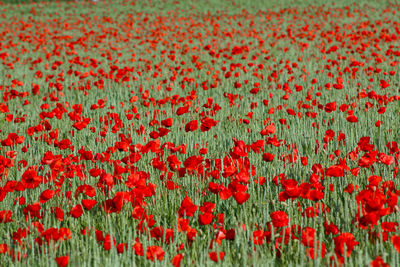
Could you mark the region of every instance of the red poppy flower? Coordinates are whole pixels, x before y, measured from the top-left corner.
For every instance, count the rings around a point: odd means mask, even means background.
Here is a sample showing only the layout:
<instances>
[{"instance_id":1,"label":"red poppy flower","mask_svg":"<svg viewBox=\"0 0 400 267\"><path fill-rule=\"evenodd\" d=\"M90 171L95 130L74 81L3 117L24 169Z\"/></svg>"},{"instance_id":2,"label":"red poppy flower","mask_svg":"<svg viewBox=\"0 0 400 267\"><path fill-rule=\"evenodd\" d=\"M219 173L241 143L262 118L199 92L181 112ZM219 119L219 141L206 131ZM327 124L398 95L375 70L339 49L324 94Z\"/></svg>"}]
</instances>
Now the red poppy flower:
<instances>
[{"instance_id":1,"label":"red poppy flower","mask_svg":"<svg viewBox=\"0 0 400 267\"><path fill-rule=\"evenodd\" d=\"M282 195L283 201L289 198L296 198L300 196L301 192L301 187L298 186L298 182L296 180L292 179L287 179L282 181L282 185L285 191L284 192L283 191L284 195Z\"/></svg>"},{"instance_id":2,"label":"red poppy flower","mask_svg":"<svg viewBox=\"0 0 400 267\"><path fill-rule=\"evenodd\" d=\"M58 257L55 259L57 263L58 267L63 267L68 266L69 261L69 257L67 254L66 256L62 256Z\"/></svg>"},{"instance_id":3,"label":"red poppy flower","mask_svg":"<svg viewBox=\"0 0 400 267\"><path fill-rule=\"evenodd\" d=\"M26 217L31 216L29 217L41 219L43 217L43 213L39 212L41 211L41 207L39 203L33 203L32 205L28 205L23 209L23 213Z\"/></svg>"},{"instance_id":4,"label":"red poppy flower","mask_svg":"<svg viewBox=\"0 0 400 267\"><path fill-rule=\"evenodd\" d=\"M400 254L400 236L393 235L391 238L391 241L394 247L399 254Z\"/></svg>"},{"instance_id":5,"label":"red poppy flower","mask_svg":"<svg viewBox=\"0 0 400 267\"><path fill-rule=\"evenodd\" d=\"M190 171L196 170L202 162L203 161L203 157L201 156L191 156L184 161L184 165L187 170Z\"/></svg>"},{"instance_id":6,"label":"red poppy flower","mask_svg":"<svg viewBox=\"0 0 400 267\"><path fill-rule=\"evenodd\" d=\"M38 85L34 83L32 83L32 88L31 90L33 95L38 95L39 93L40 88L39 85Z\"/></svg>"},{"instance_id":7,"label":"red poppy flower","mask_svg":"<svg viewBox=\"0 0 400 267\"><path fill-rule=\"evenodd\" d=\"M78 218L83 214L83 210L81 205L79 204L75 205L75 206L71 208L70 213L73 216L71 217Z\"/></svg>"},{"instance_id":8,"label":"red poppy flower","mask_svg":"<svg viewBox=\"0 0 400 267\"><path fill-rule=\"evenodd\" d=\"M334 111L336 111L337 106L336 103L337 102L329 102L331 103L327 103L325 107L325 112L330 113Z\"/></svg>"},{"instance_id":9,"label":"red poppy flower","mask_svg":"<svg viewBox=\"0 0 400 267\"><path fill-rule=\"evenodd\" d=\"M306 166L308 163L308 158L304 156L305 157L300 157L301 162L303 166Z\"/></svg>"},{"instance_id":10,"label":"red poppy flower","mask_svg":"<svg viewBox=\"0 0 400 267\"><path fill-rule=\"evenodd\" d=\"M387 155L383 153L379 153L378 155L379 159L380 162L386 165L392 165L394 163L394 159L393 156Z\"/></svg>"},{"instance_id":11,"label":"red poppy flower","mask_svg":"<svg viewBox=\"0 0 400 267\"><path fill-rule=\"evenodd\" d=\"M165 127L171 127L173 124L173 119L171 118L169 118L161 121L161 125Z\"/></svg>"},{"instance_id":12,"label":"red poppy flower","mask_svg":"<svg viewBox=\"0 0 400 267\"><path fill-rule=\"evenodd\" d=\"M184 114L188 112L189 112L189 106L187 105L183 107L179 107L176 112L177 115L179 116Z\"/></svg>"},{"instance_id":13,"label":"red poppy flower","mask_svg":"<svg viewBox=\"0 0 400 267\"><path fill-rule=\"evenodd\" d=\"M30 167L23 173L22 177L22 181L26 188L32 189L37 187L42 181L42 176L38 176L36 171L34 168Z\"/></svg>"},{"instance_id":14,"label":"red poppy flower","mask_svg":"<svg viewBox=\"0 0 400 267\"><path fill-rule=\"evenodd\" d=\"M186 196L182 202L180 207L178 211L178 213L180 217L187 216L192 217L197 210L198 206L193 204L192 200L187 196Z\"/></svg>"},{"instance_id":15,"label":"red poppy flower","mask_svg":"<svg viewBox=\"0 0 400 267\"><path fill-rule=\"evenodd\" d=\"M8 252L9 254L10 252L10 250L7 244L0 244L0 254L4 254Z\"/></svg>"},{"instance_id":16,"label":"red poppy flower","mask_svg":"<svg viewBox=\"0 0 400 267\"><path fill-rule=\"evenodd\" d=\"M126 243L120 243L116 245L117 252L118 254L122 254L126 249L128 246L128 244Z\"/></svg>"},{"instance_id":17,"label":"red poppy flower","mask_svg":"<svg viewBox=\"0 0 400 267\"><path fill-rule=\"evenodd\" d=\"M171 130L161 127L159 127L158 130L159 137L161 137L166 136L170 131L171 133Z\"/></svg>"},{"instance_id":18,"label":"red poppy flower","mask_svg":"<svg viewBox=\"0 0 400 267\"><path fill-rule=\"evenodd\" d=\"M56 207L51 211L56 215L54 216L58 219L56 220L63 221L64 217L64 212L61 208L57 207Z\"/></svg>"},{"instance_id":19,"label":"red poppy flower","mask_svg":"<svg viewBox=\"0 0 400 267\"><path fill-rule=\"evenodd\" d=\"M199 216L199 221L200 225L207 225L211 223L213 219L213 214L211 213L205 212L207 213L201 214Z\"/></svg>"},{"instance_id":20,"label":"red poppy flower","mask_svg":"<svg viewBox=\"0 0 400 267\"><path fill-rule=\"evenodd\" d=\"M157 246L149 246L146 251L146 256L148 260L154 261L154 259L156 259L160 261L162 261L164 257L165 253L163 249L161 247Z\"/></svg>"},{"instance_id":21,"label":"red poppy flower","mask_svg":"<svg viewBox=\"0 0 400 267\"><path fill-rule=\"evenodd\" d=\"M345 257L343 256L349 257L355 246L359 244L360 243L356 242L354 237L352 233L341 233L340 235L334 238L335 248L335 252L338 256ZM346 251L345 249L346 246Z\"/></svg>"},{"instance_id":22,"label":"red poppy flower","mask_svg":"<svg viewBox=\"0 0 400 267\"><path fill-rule=\"evenodd\" d=\"M371 265L370 263L371 267L390 267L390 265L384 262L381 256L377 256L371 263Z\"/></svg>"},{"instance_id":23,"label":"red poppy flower","mask_svg":"<svg viewBox=\"0 0 400 267\"><path fill-rule=\"evenodd\" d=\"M218 262L218 261L223 259L225 255L225 252L220 252L219 254L219 258L218 260L218 256L217 252L214 251L209 253L209 257L212 261L217 262Z\"/></svg>"},{"instance_id":24,"label":"red poppy flower","mask_svg":"<svg viewBox=\"0 0 400 267\"><path fill-rule=\"evenodd\" d=\"M346 117L346 120L349 122L354 123L358 122L358 117L357 117L353 115L350 115Z\"/></svg>"},{"instance_id":25,"label":"red poppy flower","mask_svg":"<svg viewBox=\"0 0 400 267\"><path fill-rule=\"evenodd\" d=\"M138 238L133 246L134 252L135 250L135 255L139 256L143 256L144 255L144 251L143 246L138 240Z\"/></svg>"},{"instance_id":26,"label":"red poppy flower","mask_svg":"<svg viewBox=\"0 0 400 267\"><path fill-rule=\"evenodd\" d=\"M264 153L263 156L263 161L270 162L272 162L275 156L274 154L268 153Z\"/></svg>"},{"instance_id":27,"label":"red poppy flower","mask_svg":"<svg viewBox=\"0 0 400 267\"><path fill-rule=\"evenodd\" d=\"M97 200L93 199L85 199L81 200L82 205L86 210L90 210L97 204Z\"/></svg>"},{"instance_id":28,"label":"red poppy flower","mask_svg":"<svg viewBox=\"0 0 400 267\"><path fill-rule=\"evenodd\" d=\"M385 232L395 232L397 227L400 225L396 222L382 222L381 227Z\"/></svg>"},{"instance_id":29,"label":"red poppy flower","mask_svg":"<svg viewBox=\"0 0 400 267\"><path fill-rule=\"evenodd\" d=\"M11 218L13 213L9 210L1 210L0 213L0 223L9 223L14 221Z\"/></svg>"},{"instance_id":30,"label":"red poppy flower","mask_svg":"<svg viewBox=\"0 0 400 267\"><path fill-rule=\"evenodd\" d=\"M326 254L326 247L325 243L322 242L320 246L317 241L317 248L315 249L314 247L310 247L306 249L306 254L309 258L314 259L317 257L319 257L324 258ZM319 250L320 250L320 253L316 252Z\"/></svg>"},{"instance_id":31,"label":"red poppy flower","mask_svg":"<svg viewBox=\"0 0 400 267\"><path fill-rule=\"evenodd\" d=\"M120 194L116 194L112 199L108 199L103 202L102 206L106 212L107 213L119 213L122 209L124 205L124 200L122 195Z\"/></svg>"},{"instance_id":32,"label":"red poppy flower","mask_svg":"<svg viewBox=\"0 0 400 267\"><path fill-rule=\"evenodd\" d=\"M277 131L276 130L275 124L272 124L268 125L259 133L264 136L264 135L268 135L273 134Z\"/></svg>"},{"instance_id":33,"label":"red poppy flower","mask_svg":"<svg viewBox=\"0 0 400 267\"><path fill-rule=\"evenodd\" d=\"M199 154L203 155L207 154L208 149L206 148L202 148L199 150Z\"/></svg>"},{"instance_id":34,"label":"red poppy flower","mask_svg":"<svg viewBox=\"0 0 400 267\"><path fill-rule=\"evenodd\" d=\"M339 165L335 165L328 167L326 171L326 176L335 177L343 177L344 175L344 170L343 166Z\"/></svg>"},{"instance_id":35,"label":"red poppy flower","mask_svg":"<svg viewBox=\"0 0 400 267\"><path fill-rule=\"evenodd\" d=\"M187 132L191 131L192 132L198 129L198 121L196 120L191 120L193 121L188 122L185 127L185 131Z\"/></svg>"},{"instance_id":36,"label":"red poppy flower","mask_svg":"<svg viewBox=\"0 0 400 267\"><path fill-rule=\"evenodd\" d=\"M289 221L288 216L284 211L275 211L271 213L270 216L272 220L272 223L274 227L283 227L288 226Z\"/></svg>"},{"instance_id":37,"label":"red poppy flower","mask_svg":"<svg viewBox=\"0 0 400 267\"><path fill-rule=\"evenodd\" d=\"M81 130L87 127L88 123L87 123L83 121L77 121L79 122L75 122L72 126L76 129L80 131Z\"/></svg>"},{"instance_id":38,"label":"red poppy flower","mask_svg":"<svg viewBox=\"0 0 400 267\"><path fill-rule=\"evenodd\" d=\"M380 85L382 89L384 89L390 86L391 85L384 80L380 80Z\"/></svg>"},{"instance_id":39,"label":"red poppy flower","mask_svg":"<svg viewBox=\"0 0 400 267\"><path fill-rule=\"evenodd\" d=\"M223 188L223 189L218 192L220 193L218 193L220 198L223 200L229 199L232 195L232 194L231 190L227 188Z\"/></svg>"},{"instance_id":40,"label":"red poppy flower","mask_svg":"<svg viewBox=\"0 0 400 267\"><path fill-rule=\"evenodd\" d=\"M260 185L262 185L266 182L266 178L264 177L260 177L262 176L258 177L252 181L254 181L254 182Z\"/></svg>"},{"instance_id":41,"label":"red poppy flower","mask_svg":"<svg viewBox=\"0 0 400 267\"><path fill-rule=\"evenodd\" d=\"M49 189L45 190L44 190L39 197L39 199L40 203L44 203L48 201L54 196L55 192L53 190Z\"/></svg>"},{"instance_id":42,"label":"red poppy flower","mask_svg":"<svg viewBox=\"0 0 400 267\"><path fill-rule=\"evenodd\" d=\"M201 124L200 129L202 132L208 131L213 127L217 125L218 121L216 121L210 118L205 118L201 120Z\"/></svg>"},{"instance_id":43,"label":"red poppy flower","mask_svg":"<svg viewBox=\"0 0 400 267\"><path fill-rule=\"evenodd\" d=\"M306 227L306 228L302 230L301 241L304 246L310 247L314 247L315 236L316 234L316 230L312 228L308 227Z\"/></svg>"},{"instance_id":44,"label":"red poppy flower","mask_svg":"<svg viewBox=\"0 0 400 267\"><path fill-rule=\"evenodd\" d=\"M202 206L199 209L200 211L204 213L208 212L210 213L214 212L215 207L215 203L211 202L204 202Z\"/></svg>"},{"instance_id":45,"label":"red poppy flower","mask_svg":"<svg viewBox=\"0 0 400 267\"><path fill-rule=\"evenodd\" d=\"M184 257L182 253L178 253L180 254L175 255L171 261L171 264L175 267L179 267L182 259L184 258L182 257Z\"/></svg>"},{"instance_id":46,"label":"red poppy flower","mask_svg":"<svg viewBox=\"0 0 400 267\"><path fill-rule=\"evenodd\" d=\"M249 199L250 195L247 193L240 191L238 192L236 192L233 196L236 201L239 205L241 205Z\"/></svg>"}]
</instances>

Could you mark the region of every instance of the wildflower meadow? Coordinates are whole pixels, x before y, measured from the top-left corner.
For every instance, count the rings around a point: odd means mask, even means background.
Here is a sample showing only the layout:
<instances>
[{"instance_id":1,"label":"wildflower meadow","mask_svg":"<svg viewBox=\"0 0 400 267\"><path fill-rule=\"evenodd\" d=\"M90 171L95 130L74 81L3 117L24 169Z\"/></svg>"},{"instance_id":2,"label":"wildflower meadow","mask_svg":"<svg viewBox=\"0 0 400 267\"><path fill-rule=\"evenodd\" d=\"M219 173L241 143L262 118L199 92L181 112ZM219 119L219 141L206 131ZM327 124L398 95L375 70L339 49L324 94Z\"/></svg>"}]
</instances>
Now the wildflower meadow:
<instances>
[{"instance_id":1,"label":"wildflower meadow","mask_svg":"<svg viewBox=\"0 0 400 267\"><path fill-rule=\"evenodd\" d=\"M396 1L306 1L186 0L44 1L2 0L0 8L0 266L374 266L400 266L399 163L400 145L400 3Z\"/></svg>"}]
</instances>

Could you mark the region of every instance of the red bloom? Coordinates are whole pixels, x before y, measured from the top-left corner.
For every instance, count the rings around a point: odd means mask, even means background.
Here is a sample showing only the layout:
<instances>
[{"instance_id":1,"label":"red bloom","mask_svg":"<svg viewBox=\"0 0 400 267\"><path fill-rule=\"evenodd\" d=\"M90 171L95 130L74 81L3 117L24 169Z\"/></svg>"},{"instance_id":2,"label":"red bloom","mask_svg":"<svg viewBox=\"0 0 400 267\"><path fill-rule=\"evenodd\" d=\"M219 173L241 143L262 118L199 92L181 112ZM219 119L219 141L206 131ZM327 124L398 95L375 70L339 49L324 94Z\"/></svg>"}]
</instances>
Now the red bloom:
<instances>
[{"instance_id":1,"label":"red bloom","mask_svg":"<svg viewBox=\"0 0 400 267\"><path fill-rule=\"evenodd\" d=\"M9 210L1 210L0 213L0 223L6 223L13 222L12 218L11 220L12 212Z\"/></svg>"},{"instance_id":2,"label":"red bloom","mask_svg":"<svg viewBox=\"0 0 400 267\"><path fill-rule=\"evenodd\" d=\"M302 165L305 166L308 164L308 158L306 157L300 157Z\"/></svg>"},{"instance_id":3,"label":"red bloom","mask_svg":"<svg viewBox=\"0 0 400 267\"><path fill-rule=\"evenodd\" d=\"M67 254L66 256L62 256L58 257L55 259L57 263L58 266L60 267L64 267L68 265L69 261L69 257Z\"/></svg>"},{"instance_id":4,"label":"red bloom","mask_svg":"<svg viewBox=\"0 0 400 267\"><path fill-rule=\"evenodd\" d=\"M64 217L64 213L62 209L58 207L54 207L56 208L52 209L52 213L54 213L57 219L57 220L62 221L63 221Z\"/></svg>"},{"instance_id":5,"label":"red bloom","mask_svg":"<svg viewBox=\"0 0 400 267\"><path fill-rule=\"evenodd\" d=\"M111 212L119 213L122 209L124 205L124 201L123 196L122 194L116 194L113 199L108 199L103 202L102 206L106 212L107 213L113 213Z\"/></svg>"},{"instance_id":6,"label":"red bloom","mask_svg":"<svg viewBox=\"0 0 400 267\"><path fill-rule=\"evenodd\" d=\"M81 205L79 204L75 205L75 206L71 208L70 213L73 216L71 217L78 218L83 214L83 210Z\"/></svg>"},{"instance_id":7,"label":"red bloom","mask_svg":"<svg viewBox=\"0 0 400 267\"><path fill-rule=\"evenodd\" d=\"M392 165L394 162L394 157L389 155L387 155L383 153L379 153L378 155L379 157L379 161L384 164L387 165Z\"/></svg>"},{"instance_id":8,"label":"red bloom","mask_svg":"<svg viewBox=\"0 0 400 267\"><path fill-rule=\"evenodd\" d=\"M171 127L173 123L173 119L172 118L168 118L166 119L161 121L161 125L165 127Z\"/></svg>"},{"instance_id":9,"label":"red bloom","mask_svg":"<svg viewBox=\"0 0 400 267\"><path fill-rule=\"evenodd\" d=\"M0 244L0 254L6 254L4 253L10 252L10 250L7 244Z\"/></svg>"},{"instance_id":10,"label":"red bloom","mask_svg":"<svg viewBox=\"0 0 400 267\"><path fill-rule=\"evenodd\" d=\"M197 130L198 128L198 122L197 120L193 120L189 122L188 122L185 127L185 131L187 132L192 131L190 132Z\"/></svg>"},{"instance_id":11,"label":"red bloom","mask_svg":"<svg viewBox=\"0 0 400 267\"><path fill-rule=\"evenodd\" d=\"M306 253L309 258L314 259L317 257L321 256L321 258L324 258L326 254L326 247L325 243L322 242L320 246L317 242L317 250L321 250L319 255L317 251L316 252L314 247L310 247L306 249Z\"/></svg>"},{"instance_id":12,"label":"red bloom","mask_svg":"<svg viewBox=\"0 0 400 267\"><path fill-rule=\"evenodd\" d=\"M42 181L42 176L38 176L36 171L33 167L29 167L24 173L22 176L22 181L26 188L32 189L37 187Z\"/></svg>"},{"instance_id":13,"label":"red bloom","mask_svg":"<svg viewBox=\"0 0 400 267\"><path fill-rule=\"evenodd\" d=\"M23 209L23 213L26 217L30 216L31 218L35 218L33 217L40 219L44 216L43 215L40 211L41 209L41 207L39 203L33 203L32 205L28 205Z\"/></svg>"},{"instance_id":14,"label":"red bloom","mask_svg":"<svg viewBox=\"0 0 400 267\"><path fill-rule=\"evenodd\" d=\"M196 211L198 207L198 206L193 204L192 200L187 196L186 196L182 202L180 207L178 211L179 217L187 216L192 217Z\"/></svg>"},{"instance_id":15,"label":"red bloom","mask_svg":"<svg viewBox=\"0 0 400 267\"><path fill-rule=\"evenodd\" d=\"M82 201L81 199L82 206L87 210L91 210L97 203L98 202L94 199L83 199Z\"/></svg>"},{"instance_id":16,"label":"red bloom","mask_svg":"<svg viewBox=\"0 0 400 267\"><path fill-rule=\"evenodd\" d=\"M343 166L339 165L335 165L328 167L326 171L326 176L335 177L343 177L344 175L344 170Z\"/></svg>"},{"instance_id":17,"label":"red bloom","mask_svg":"<svg viewBox=\"0 0 400 267\"><path fill-rule=\"evenodd\" d=\"M189 112L189 106L187 105L183 107L179 107L176 112L177 115L179 116L184 114L188 112Z\"/></svg>"},{"instance_id":18,"label":"red bloom","mask_svg":"<svg viewBox=\"0 0 400 267\"><path fill-rule=\"evenodd\" d=\"M40 204L41 202L42 204L50 200L54 195L55 194L53 190L49 189L45 190L44 190L39 197Z\"/></svg>"},{"instance_id":19,"label":"red bloom","mask_svg":"<svg viewBox=\"0 0 400 267\"><path fill-rule=\"evenodd\" d=\"M382 89L384 89L390 86L389 83L388 83L384 80L380 80L380 85Z\"/></svg>"},{"instance_id":20,"label":"red bloom","mask_svg":"<svg viewBox=\"0 0 400 267\"><path fill-rule=\"evenodd\" d=\"M396 222L382 222L381 227L385 232L394 232L396 231L396 227L397 227L400 225Z\"/></svg>"},{"instance_id":21,"label":"red bloom","mask_svg":"<svg viewBox=\"0 0 400 267\"><path fill-rule=\"evenodd\" d=\"M346 120L349 122L354 123L358 122L358 118L357 117L353 115L350 115L346 117Z\"/></svg>"},{"instance_id":22,"label":"red bloom","mask_svg":"<svg viewBox=\"0 0 400 267\"><path fill-rule=\"evenodd\" d=\"M212 261L217 262L218 262L218 255L217 253L213 251L214 252L211 252L209 253L209 257ZM219 258L221 261L224 257L225 256L225 252L220 252L219 254Z\"/></svg>"},{"instance_id":23,"label":"red bloom","mask_svg":"<svg viewBox=\"0 0 400 267\"><path fill-rule=\"evenodd\" d=\"M276 130L275 124L270 124L272 125L268 125L259 133L263 136L266 135L273 134L277 131Z\"/></svg>"},{"instance_id":24,"label":"red bloom","mask_svg":"<svg viewBox=\"0 0 400 267\"><path fill-rule=\"evenodd\" d=\"M124 251L128 246L128 244L126 243L120 243L115 247L117 248L117 252L118 254L122 254Z\"/></svg>"},{"instance_id":25,"label":"red bloom","mask_svg":"<svg viewBox=\"0 0 400 267\"><path fill-rule=\"evenodd\" d=\"M203 158L202 156L191 156L184 161L184 165L187 170L190 171L196 170L202 162Z\"/></svg>"},{"instance_id":26,"label":"red bloom","mask_svg":"<svg viewBox=\"0 0 400 267\"><path fill-rule=\"evenodd\" d=\"M316 234L316 230L312 228L308 227L306 227L306 228L302 230L301 241L304 246L310 247L314 247L315 236Z\"/></svg>"},{"instance_id":27,"label":"red bloom","mask_svg":"<svg viewBox=\"0 0 400 267\"><path fill-rule=\"evenodd\" d=\"M263 156L263 161L270 162L272 162L275 156L274 154L268 153L264 153Z\"/></svg>"},{"instance_id":28,"label":"red bloom","mask_svg":"<svg viewBox=\"0 0 400 267\"><path fill-rule=\"evenodd\" d=\"M157 129L159 130L158 131L159 137L162 137L166 135L170 132L170 130L162 127L161 127Z\"/></svg>"},{"instance_id":29,"label":"red bloom","mask_svg":"<svg viewBox=\"0 0 400 267\"><path fill-rule=\"evenodd\" d=\"M326 104L325 108L325 112L330 113L334 111L336 111L337 106L336 102L332 102L327 104Z\"/></svg>"},{"instance_id":30,"label":"red bloom","mask_svg":"<svg viewBox=\"0 0 400 267\"><path fill-rule=\"evenodd\" d=\"M199 150L199 154L203 155L207 154L208 149L206 148L202 148Z\"/></svg>"},{"instance_id":31,"label":"red bloom","mask_svg":"<svg viewBox=\"0 0 400 267\"><path fill-rule=\"evenodd\" d=\"M61 140L62 141L56 143L56 141L54 144L57 148L57 146L62 150L68 149L71 145L72 144L70 140L68 139L65 139Z\"/></svg>"},{"instance_id":32,"label":"red bloom","mask_svg":"<svg viewBox=\"0 0 400 267\"><path fill-rule=\"evenodd\" d=\"M239 205L241 205L249 199L250 195L247 193L240 191L238 193L237 191L234 195L233 194L234 198Z\"/></svg>"},{"instance_id":33,"label":"red bloom","mask_svg":"<svg viewBox=\"0 0 400 267\"><path fill-rule=\"evenodd\" d=\"M164 257L165 253L161 247L157 246L150 246L147 248L146 255L147 259L154 261L155 258L160 261L162 261Z\"/></svg>"},{"instance_id":34,"label":"red bloom","mask_svg":"<svg viewBox=\"0 0 400 267\"><path fill-rule=\"evenodd\" d=\"M390 265L384 262L382 258L380 257L382 256L378 256L371 262L370 266L371 264L371 267L390 267Z\"/></svg>"},{"instance_id":35,"label":"red bloom","mask_svg":"<svg viewBox=\"0 0 400 267\"><path fill-rule=\"evenodd\" d=\"M378 114L384 114L386 111L386 107L380 107L378 110Z\"/></svg>"},{"instance_id":36,"label":"red bloom","mask_svg":"<svg viewBox=\"0 0 400 267\"><path fill-rule=\"evenodd\" d=\"M394 247L399 254L400 254L400 236L393 235L391 238L391 241Z\"/></svg>"},{"instance_id":37,"label":"red bloom","mask_svg":"<svg viewBox=\"0 0 400 267\"><path fill-rule=\"evenodd\" d=\"M201 214L199 216L199 221L200 225L207 225L211 223L213 219L213 214L211 213L205 212L207 213Z\"/></svg>"},{"instance_id":38,"label":"red bloom","mask_svg":"<svg viewBox=\"0 0 400 267\"><path fill-rule=\"evenodd\" d=\"M39 85L33 83L32 85L32 89L31 90L33 95L38 95L39 93L40 88Z\"/></svg>"},{"instance_id":39,"label":"red bloom","mask_svg":"<svg viewBox=\"0 0 400 267\"><path fill-rule=\"evenodd\" d=\"M281 193L280 196L280 200L282 197L282 201L284 201L289 198L296 198L300 196L301 192L301 187L299 187L297 181L293 179L287 179L283 181L282 180L282 185L285 190L282 195Z\"/></svg>"},{"instance_id":40,"label":"red bloom","mask_svg":"<svg viewBox=\"0 0 400 267\"><path fill-rule=\"evenodd\" d=\"M202 206L199 209L201 212L206 213L206 212L210 213L214 212L215 207L215 203L211 202L204 202Z\"/></svg>"},{"instance_id":41,"label":"red bloom","mask_svg":"<svg viewBox=\"0 0 400 267\"><path fill-rule=\"evenodd\" d=\"M88 124L87 123L83 121L78 121L80 122L75 122L72 126L76 129L80 131L81 130L87 127Z\"/></svg>"},{"instance_id":42,"label":"red bloom","mask_svg":"<svg viewBox=\"0 0 400 267\"><path fill-rule=\"evenodd\" d=\"M203 120L202 118L200 129L203 132L208 131L213 127L217 125L218 121L216 121L210 118L204 118Z\"/></svg>"},{"instance_id":43,"label":"red bloom","mask_svg":"<svg viewBox=\"0 0 400 267\"><path fill-rule=\"evenodd\" d=\"M180 254L175 255L171 261L171 264L175 267L179 267L180 265L180 263L184 256L182 256L184 255L180 253Z\"/></svg>"},{"instance_id":44,"label":"red bloom","mask_svg":"<svg viewBox=\"0 0 400 267\"><path fill-rule=\"evenodd\" d=\"M229 199L232 195L231 189L230 191L228 188L224 188L220 191L219 192L219 197L223 200Z\"/></svg>"},{"instance_id":45,"label":"red bloom","mask_svg":"<svg viewBox=\"0 0 400 267\"><path fill-rule=\"evenodd\" d=\"M144 255L144 251L143 246L138 240L138 238L133 246L134 251L135 249L135 255L139 256L143 256Z\"/></svg>"},{"instance_id":46,"label":"red bloom","mask_svg":"<svg viewBox=\"0 0 400 267\"><path fill-rule=\"evenodd\" d=\"M342 257L344 256L349 257L351 253L355 246L359 244L360 243L356 242L354 237L352 233L343 233L338 236L334 238L335 248L335 252L338 256ZM345 252L345 248L346 246L346 250Z\"/></svg>"},{"instance_id":47,"label":"red bloom","mask_svg":"<svg viewBox=\"0 0 400 267\"><path fill-rule=\"evenodd\" d=\"M271 220L272 218L272 223L274 227L281 227L288 226L289 219L288 221L288 215L283 211L275 211L270 214Z\"/></svg>"}]
</instances>

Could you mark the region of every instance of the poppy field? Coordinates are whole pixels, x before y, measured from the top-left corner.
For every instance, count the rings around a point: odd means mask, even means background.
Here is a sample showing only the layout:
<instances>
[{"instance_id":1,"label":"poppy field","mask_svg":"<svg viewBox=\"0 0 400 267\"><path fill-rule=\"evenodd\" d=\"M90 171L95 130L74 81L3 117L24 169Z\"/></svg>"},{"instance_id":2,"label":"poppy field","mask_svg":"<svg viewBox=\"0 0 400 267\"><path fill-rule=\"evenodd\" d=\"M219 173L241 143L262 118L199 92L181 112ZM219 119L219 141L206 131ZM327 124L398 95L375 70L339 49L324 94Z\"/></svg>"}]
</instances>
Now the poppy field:
<instances>
[{"instance_id":1,"label":"poppy field","mask_svg":"<svg viewBox=\"0 0 400 267\"><path fill-rule=\"evenodd\" d=\"M218 0L197 1L147 0L30 2L0 3L0 266L321 266L400 266L399 166L400 144L400 5L395 1L319 2Z\"/></svg>"}]
</instances>

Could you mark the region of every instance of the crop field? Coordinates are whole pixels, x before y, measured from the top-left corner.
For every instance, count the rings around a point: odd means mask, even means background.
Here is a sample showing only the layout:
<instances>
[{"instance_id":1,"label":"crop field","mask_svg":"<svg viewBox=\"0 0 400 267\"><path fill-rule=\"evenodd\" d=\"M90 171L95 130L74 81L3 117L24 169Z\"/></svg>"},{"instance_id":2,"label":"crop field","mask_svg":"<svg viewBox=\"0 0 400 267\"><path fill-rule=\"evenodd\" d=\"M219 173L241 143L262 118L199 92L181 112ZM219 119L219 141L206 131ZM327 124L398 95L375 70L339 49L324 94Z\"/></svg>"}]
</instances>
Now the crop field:
<instances>
[{"instance_id":1,"label":"crop field","mask_svg":"<svg viewBox=\"0 0 400 267\"><path fill-rule=\"evenodd\" d=\"M400 169L400 4L396 1L273 1L218 0L190 1L157 0L77 1L5 1L0 6L0 266L374 266L400 266Z\"/></svg>"}]
</instances>

